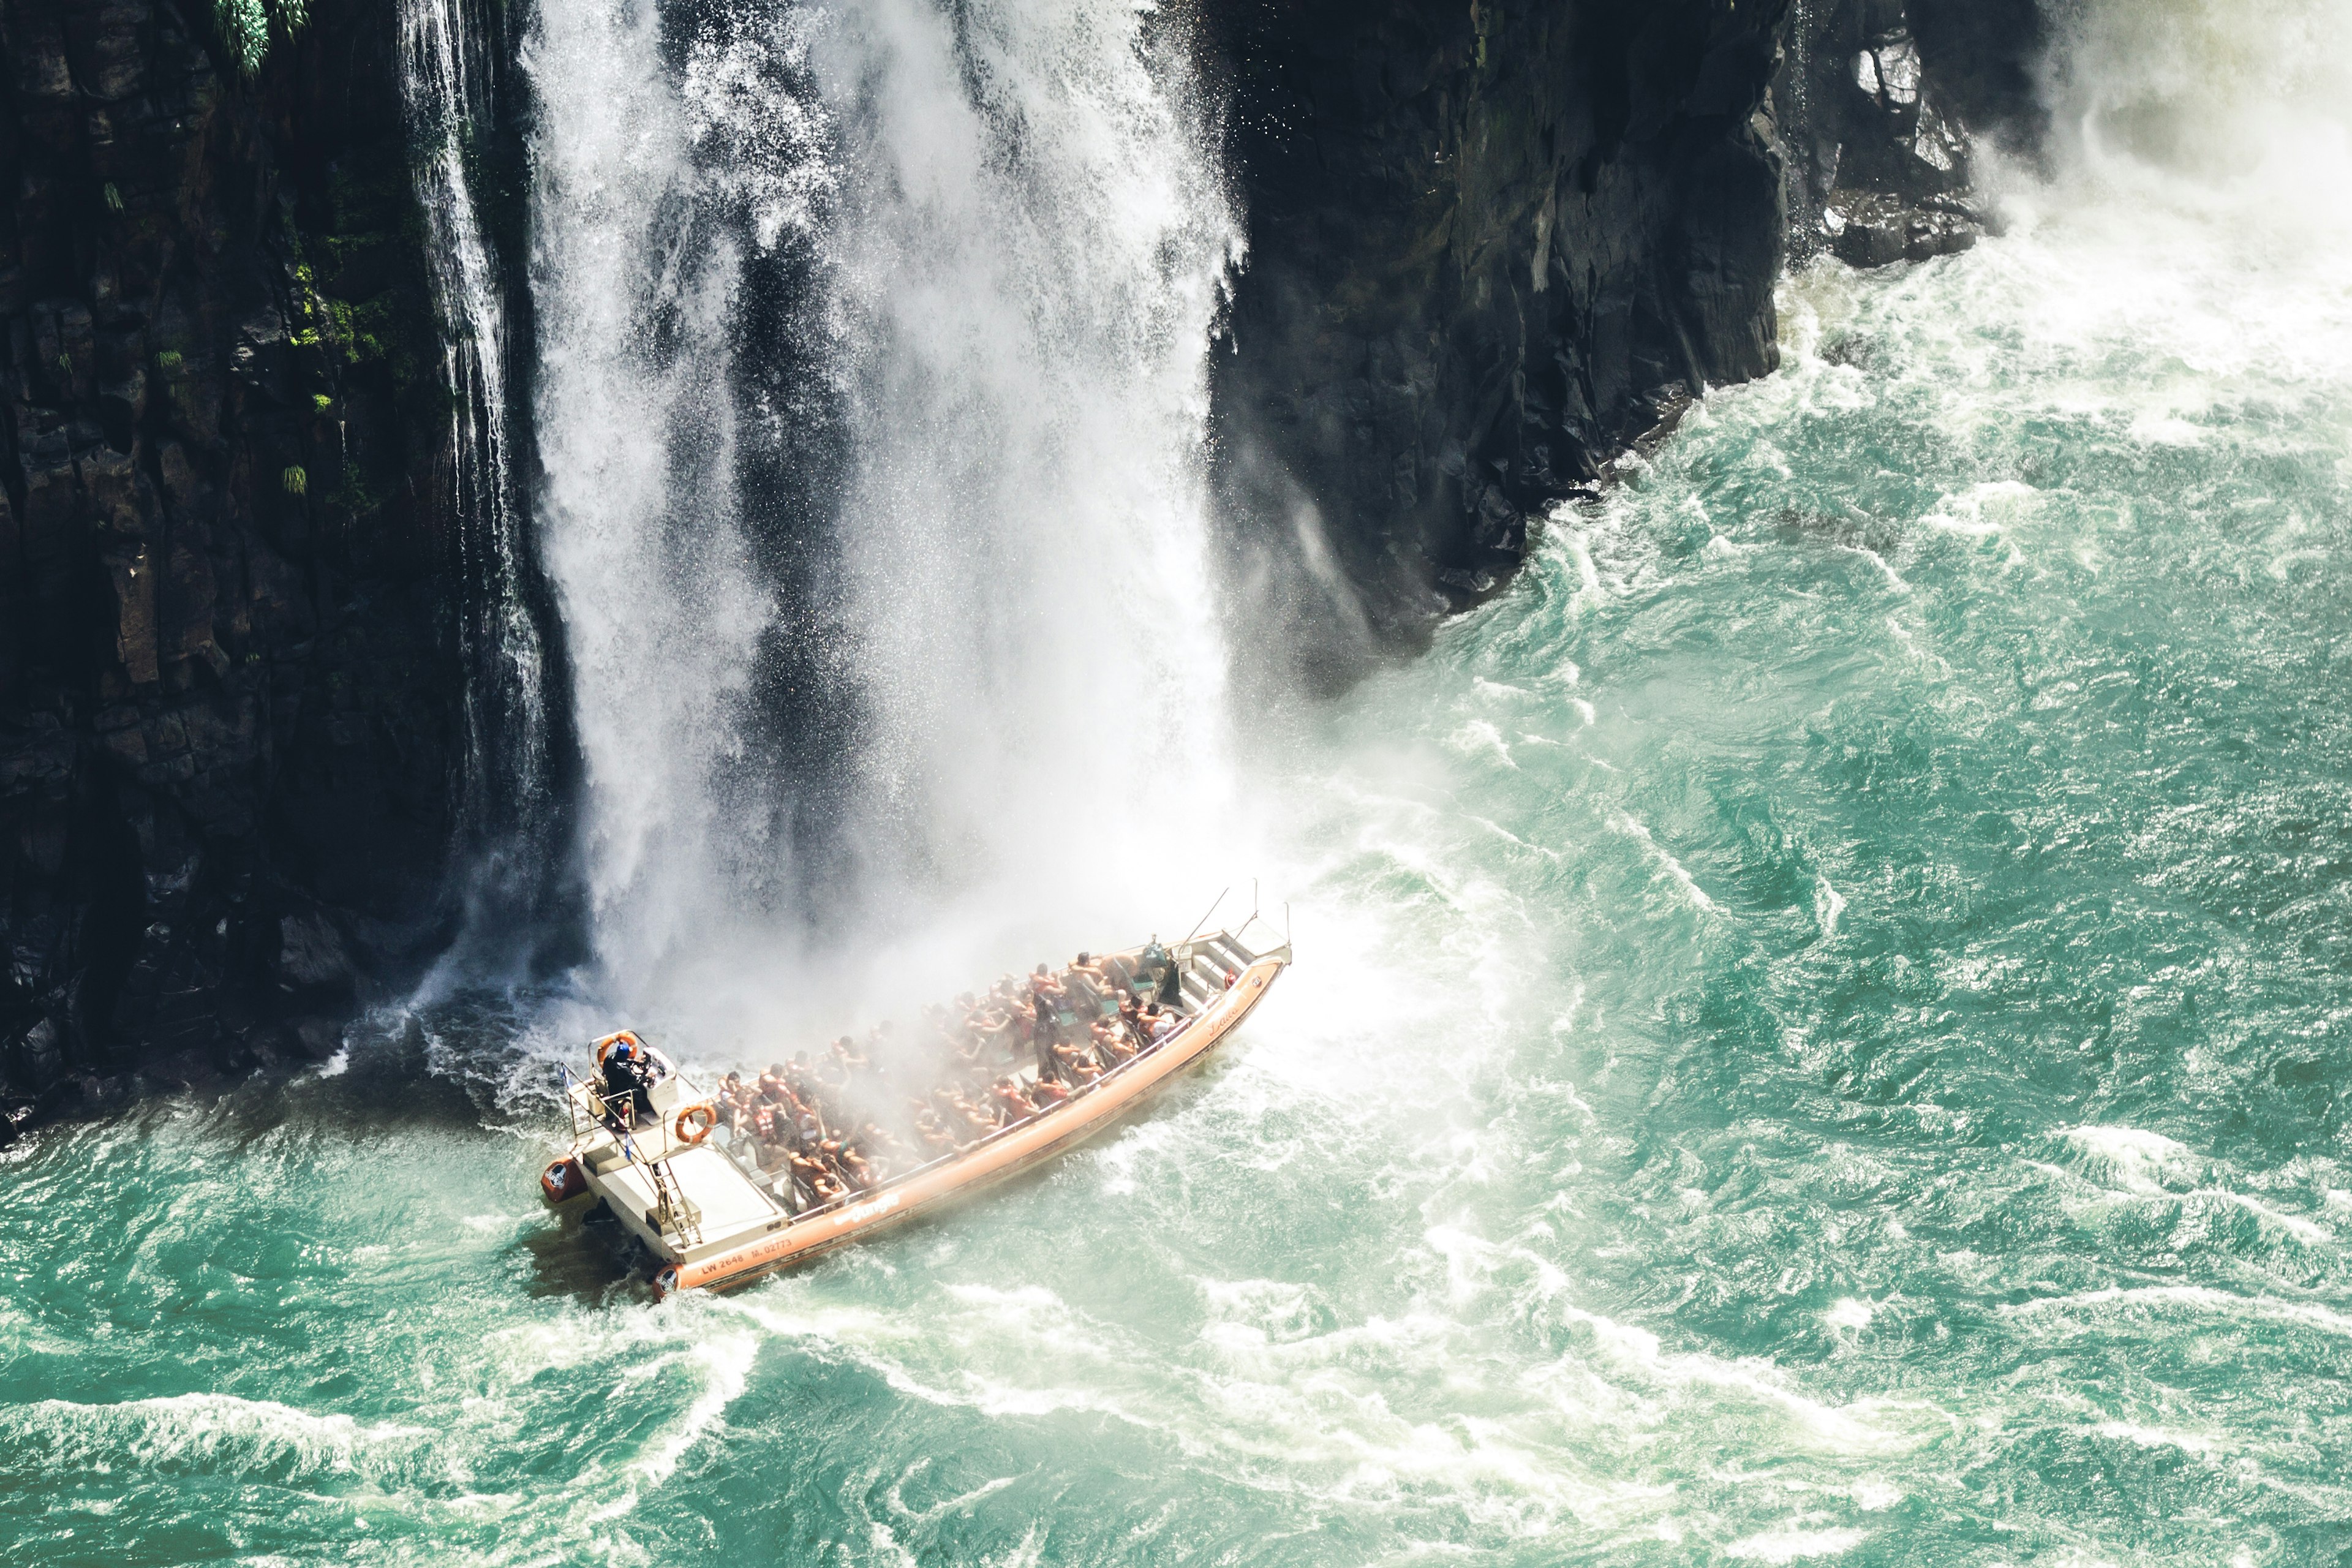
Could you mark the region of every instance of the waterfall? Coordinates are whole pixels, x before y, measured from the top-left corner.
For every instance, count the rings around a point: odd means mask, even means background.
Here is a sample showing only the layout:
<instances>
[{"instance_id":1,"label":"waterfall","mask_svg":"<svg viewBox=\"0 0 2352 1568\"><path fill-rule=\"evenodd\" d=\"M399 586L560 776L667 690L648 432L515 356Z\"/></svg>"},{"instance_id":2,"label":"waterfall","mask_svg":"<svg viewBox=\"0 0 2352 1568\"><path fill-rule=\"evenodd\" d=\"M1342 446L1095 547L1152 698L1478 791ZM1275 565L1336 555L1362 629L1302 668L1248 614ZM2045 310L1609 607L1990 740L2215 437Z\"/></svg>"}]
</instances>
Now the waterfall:
<instances>
[{"instance_id":1,"label":"waterfall","mask_svg":"<svg viewBox=\"0 0 2352 1568\"><path fill-rule=\"evenodd\" d=\"M565 628L586 778L582 834L603 982L617 1000L694 994L716 968L907 934L934 910L1006 912L1069 899L1126 912L1139 889L1177 883L1175 826L1213 801L1223 775L1223 654L1206 577L1204 358L1236 237L1179 30L1133 0L858 0L837 5L593 0L539 11L521 54L535 96L532 284L541 332L535 411L547 476L540 527Z\"/></svg>"},{"instance_id":2,"label":"waterfall","mask_svg":"<svg viewBox=\"0 0 2352 1568\"><path fill-rule=\"evenodd\" d=\"M2053 112L2062 167L2132 199L2192 200L2207 210L2228 209L2235 221L2338 235L2352 220L2352 7L2331 0L2085 0L2053 13L2053 43L2042 69L2042 94Z\"/></svg>"},{"instance_id":3,"label":"waterfall","mask_svg":"<svg viewBox=\"0 0 2352 1568\"><path fill-rule=\"evenodd\" d=\"M533 900L547 825L549 726L544 708L546 668L543 644L524 588L526 542L511 468L508 367L510 344L503 291L469 178L468 157L491 120L488 18L469 0L401 0L400 28L404 99L409 121L416 193L428 226L425 250L441 330L442 378L450 394L449 438L454 458L449 500L460 557L460 644L466 668L464 775L460 783L460 854L472 933L478 935Z\"/></svg>"},{"instance_id":4,"label":"waterfall","mask_svg":"<svg viewBox=\"0 0 2352 1568\"><path fill-rule=\"evenodd\" d=\"M1787 196L1790 263L1801 263L1818 247L1822 210L1833 171L1823 169L1815 121L1814 87L1815 50L1820 26L1811 0L1794 0L1784 30L1784 52L1772 90L1779 138L1786 162L1784 179Z\"/></svg>"},{"instance_id":5,"label":"waterfall","mask_svg":"<svg viewBox=\"0 0 2352 1568\"><path fill-rule=\"evenodd\" d=\"M920 893L992 869L1006 852L1033 863L1016 885L1030 896L1073 894L1072 879L1033 874L1085 854L1061 847L1075 830L1154 861L1167 853L1152 825L1200 809L1219 773L1223 660L1206 584L1204 353L1237 232L1195 110L1179 37L1153 36L1150 12L1132 4L1033 0L946 7L929 0L874 0L842 11L822 55L845 135L852 221L837 237L855 458L843 513L847 595L872 728L858 789L861 847L892 882Z\"/></svg>"}]
</instances>

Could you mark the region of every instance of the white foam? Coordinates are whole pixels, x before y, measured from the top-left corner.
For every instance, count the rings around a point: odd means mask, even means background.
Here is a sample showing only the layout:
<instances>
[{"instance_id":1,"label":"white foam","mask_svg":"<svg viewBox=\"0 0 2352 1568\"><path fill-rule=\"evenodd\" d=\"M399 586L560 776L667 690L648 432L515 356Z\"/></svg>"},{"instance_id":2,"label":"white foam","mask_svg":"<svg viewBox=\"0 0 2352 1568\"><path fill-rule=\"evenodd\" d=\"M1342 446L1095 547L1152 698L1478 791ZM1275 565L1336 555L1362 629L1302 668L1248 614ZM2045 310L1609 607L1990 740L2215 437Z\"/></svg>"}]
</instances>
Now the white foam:
<instances>
[{"instance_id":1,"label":"white foam","mask_svg":"<svg viewBox=\"0 0 2352 1568\"><path fill-rule=\"evenodd\" d=\"M1841 917L1847 906L1847 901L1832 885L1826 876L1816 874L1814 909L1817 926L1823 939L1834 936Z\"/></svg>"},{"instance_id":2,"label":"white foam","mask_svg":"<svg viewBox=\"0 0 2352 1568\"><path fill-rule=\"evenodd\" d=\"M1867 1328L1874 1317L1874 1309L1872 1304L1855 1298L1842 1298L1825 1311L1823 1317L1825 1323L1834 1329L1858 1331Z\"/></svg>"},{"instance_id":3,"label":"white foam","mask_svg":"<svg viewBox=\"0 0 2352 1568\"><path fill-rule=\"evenodd\" d=\"M1491 756L1504 765L1516 770L1517 765L1510 755L1509 749L1497 726L1485 720L1470 720L1451 737L1449 744L1458 752L1465 756Z\"/></svg>"},{"instance_id":4,"label":"white foam","mask_svg":"<svg viewBox=\"0 0 2352 1568\"><path fill-rule=\"evenodd\" d=\"M1861 545L1838 545L1839 550L1863 557L1874 565L1882 574L1890 588L1899 594L1908 595L1912 591L1911 586L1877 551Z\"/></svg>"},{"instance_id":5,"label":"white foam","mask_svg":"<svg viewBox=\"0 0 2352 1568\"><path fill-rule=\"evenodd\" d=\"M2177 1432L2118 1420L2098 1423L2093 1429L2101 1436L2126 1442L2144 1448L2172 1447L2188 1453L2201 1454L2210 1452L2215 1445L2210 1437Z\"/></svg>"},{"instance_id":6,"label":"white foam","mask_svg":"<svg viewBox=\"0 0 2352 1568\"><path fill-rule=\"evenodd\" d=\"M2307 1217L2289 1214L2246 1194L2218 1188L2202 1188L2191 1194L2191 1197L2217 1199L2252 1214L2262 1223L2278 1229L2303 1245L2314 1247L2334 1243L2335 1234L2326 1226Z\"/></svg>"},{"instance_id":7,"label":"white foam","mask_svg":"<svg viewBox=\"0 0 2352 1568\"><path fill-rule=\"evenodd\" d=\"M689 1407L633 1460L629 1468L648 1486L659 1486L674 1473L679 1462L698 1440L721 1422L730 1405L743 1392L758 1345L754 1335L738 1333L717 1336L698 1342L679 1358L663 1358L652 1364L656 1368L680 1363L693 1367L698 1375L699 1389Z\"/></svg>"},{"instance_id":8,"label":"white foam","mask_svg":"<svg viewBox=\"0 0 2352 1568\"><path fill-rule=\"evenodd\" d=\"M2162 1285L2111 1288L2005 1304L1999 1309L2004 1315L2023 1317L2049 1313L2074 1313L2110 1308L2129 1310L2158 1310L2175 1309L2229 1317L2256 1318L2305 1327L2337 1335L2352 1336L2352 1318L2319 1304L2267 1297L2247 1297L2202 1285Z\"/></svg>"},{"instance_id":9,"label":"white foam","mask_svg":"<svg viewBox=\"0 0 2352 1568\"><path fill-rule=\"evenodd\" d=\"M1678 859L1657 844L1647 826L1627 813L1621 811L1612 815L1612 824L1619 831L1637 839L1654 856L1663 870L1680 885L1695 907L1703 912L1716 913L1717 906Z\"/></svg>"},{"instance_id":10,"label":"white foam","mask_svg":"<svg viewBox=\"0 0 2352 1568\"><path fill-rule=\"evenodd\" d=\"M194 1393L106 1405L86 1405L51 1398L0 1415L0 1429L16 1428L18 1441L45 1439L55 1464L205 1465L234 1473L289 1467L309 1475L390 1470L436 1436L427 1428L396 1423L362 1424L347 1414L318 1415L274 1401L247 1399L221 1393Z\"/></svg>"},{"instance_id":11,"label":"white foam","mask_svg":"<svg viewBox=\"0 0 2352 1568\"><path fill-rule=\"evenodd\" d=\"M1725 1549L1725 1554L1732 1559L1781 1564L1799 1560L1843 1553L1862 1542L1865 1532L1851 1528L1787 1529L1761 1532L1738 1541Z\"/></svg>"},{"instance_id":12,"label":"white foam","mask_svg":"<svg viewBox=\"0 0 2352 1568\"><path fill-rule=\"evenodd\" d=\"M1578 574L1580 586L1570 597L1569 607L1571 614L1599 602L1606 596L1590 546L1590 535L1585 530L1574 530L1566 534L1566 545Z\"/></svg>"},{"instance_id":13,"label":"white foam","mask_svg":"<svg viewBox=\"0 0 2352 1568\"><path fill-rule=\"evenodd\" d=\"M2188 1184L2202 1176L2205 1163L2182 1144L2162 1134L2126 1126L2093 1125L2062 1129L2058 1136L2074 1150L2085 1173L2134 1192L2153 1193Z\"/></svg>"}]
</instances>

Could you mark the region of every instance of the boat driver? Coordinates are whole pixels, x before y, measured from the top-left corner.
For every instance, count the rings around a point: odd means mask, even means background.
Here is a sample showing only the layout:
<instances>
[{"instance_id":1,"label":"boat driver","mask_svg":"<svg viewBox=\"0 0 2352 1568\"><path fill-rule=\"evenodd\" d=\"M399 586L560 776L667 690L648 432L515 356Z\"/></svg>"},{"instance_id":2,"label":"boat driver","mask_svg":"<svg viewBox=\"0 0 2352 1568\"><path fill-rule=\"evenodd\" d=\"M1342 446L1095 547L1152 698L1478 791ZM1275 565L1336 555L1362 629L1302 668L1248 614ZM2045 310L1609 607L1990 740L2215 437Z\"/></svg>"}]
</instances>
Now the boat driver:
<instances>
[{"instance_id":1,"label":"boat driver","mask_svg":"<svg viewBox=\"0 0 2352 1568\"><path fill-rule=\"evenodd\" d=\"M1139 954L1139 968L1142 975L1149 976L1156 984L1156 1000L1161 1007L1181 1009L1183 1001L1181 984L1181 972L1174 957L1155 935Z\"/></svg>"},{"instance_id":2,"label":"boat driver","mask_svg":"<svg viewBox=\"0 0 2352 1568\"><path fill-rule=\"evenodd\" d=\"M609 1110L625 1102L630 1108L630 1122L633 1127L655 1117L648 1092L660 1075L660 1069L632 1035L624 1035L614 1042L602 1068L605 1101Z\"/></svg>"}]
</instances>

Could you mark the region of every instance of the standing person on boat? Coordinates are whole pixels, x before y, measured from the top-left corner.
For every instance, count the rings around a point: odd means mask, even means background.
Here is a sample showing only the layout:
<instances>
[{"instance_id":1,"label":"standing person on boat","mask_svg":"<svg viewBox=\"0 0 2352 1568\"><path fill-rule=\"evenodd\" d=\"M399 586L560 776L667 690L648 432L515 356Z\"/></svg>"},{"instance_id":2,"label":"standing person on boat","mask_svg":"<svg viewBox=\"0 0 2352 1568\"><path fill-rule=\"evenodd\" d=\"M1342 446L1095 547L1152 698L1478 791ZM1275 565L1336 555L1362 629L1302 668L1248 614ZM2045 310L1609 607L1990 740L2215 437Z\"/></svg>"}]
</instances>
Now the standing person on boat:
<instances>
[{"instance_id":1,"label":"standing person on boat","mask_svg":"<svg viewBox=\"0 0 2352 1568\"><path fill-rule=\"evenodd\" d=\"M1140 954L1140 964L1143 973L1152 978L1156 987L1156 1001L1161 1007L1181 1007L1182 999L1179 969L1173 955L1160 942L1155 933Z\"/></svg>"},{"instance_id":2,"label":"standing person on boat","mask_svg":"<svg viewBox=\"0 0 2352 1568\"><path fill-rule=\"evenodd\" d=\"M657 1070L633 1035L624 1033L613 1041L601 1068L607 1110L625 1120L631 1126L654 1115L648 1091Z\"/></svg>"},{"instance_id":3,"label":"standing person on boat","mask_svg":"<svg viewBox=\"0 0 2352 1568\"><path fill-rule=\"evenodd\" d=\"M1057 1010L1066 988L1052 978L1045 964L1040 962L1028 980L1034 1017L1033 1039L1040 1079L1052 1079L1058 1076L1059 1070L1054 1049L1059 1039Z\"/></svg>"}]
</instances>

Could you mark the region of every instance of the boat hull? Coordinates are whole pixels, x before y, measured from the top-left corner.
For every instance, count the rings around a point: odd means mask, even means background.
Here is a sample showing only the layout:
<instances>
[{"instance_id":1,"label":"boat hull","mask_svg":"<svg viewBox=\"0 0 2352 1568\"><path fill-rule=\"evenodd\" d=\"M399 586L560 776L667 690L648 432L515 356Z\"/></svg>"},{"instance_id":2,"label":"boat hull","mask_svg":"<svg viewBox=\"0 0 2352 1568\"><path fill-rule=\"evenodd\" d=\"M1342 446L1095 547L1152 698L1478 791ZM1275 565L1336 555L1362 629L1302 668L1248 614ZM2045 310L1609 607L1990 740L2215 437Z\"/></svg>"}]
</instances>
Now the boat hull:
<instances>
[{"instance_id":1,"label":"boat hull","mask_svg":"<svg viewBox=\"0 0 2352 1568\"><path fill-rule=\"evenodd\" d=\"M1056 1157L1106 1131L1207 1058L1253 1011L1289 961L1286 950L1255 959L1223 992L1215 994L1179 1034L1089 1085L1058 1108L993 1133L969 1151L922 1167L851 1201L801 1215L772 1233L732 1251L666 1268L656 1279L656 1289L729 1289L815 1259L845 1246L939 1213Z\"/></svg>"}]
</instances>

